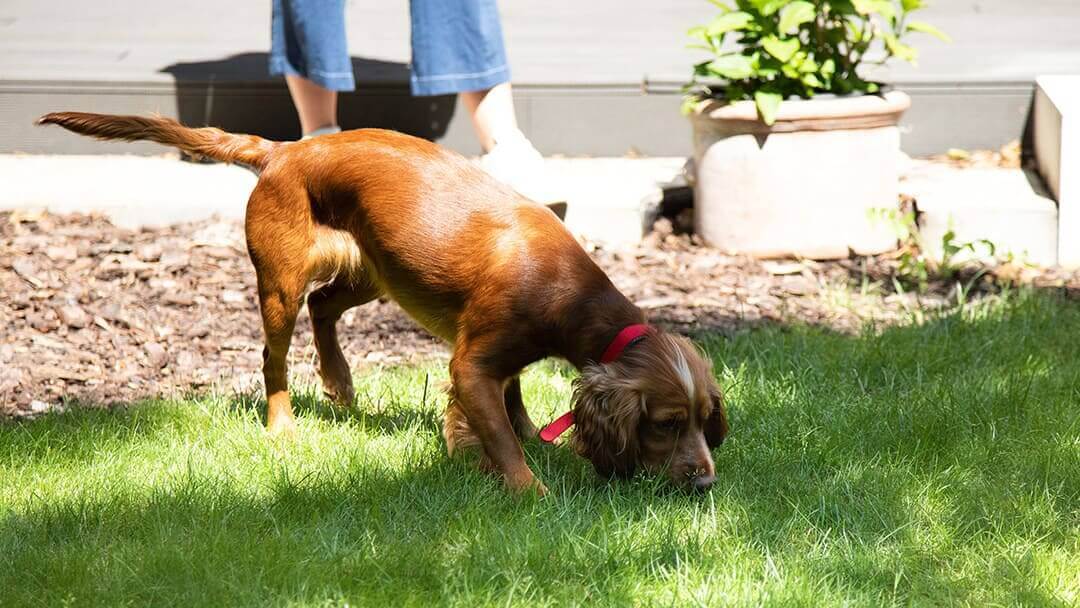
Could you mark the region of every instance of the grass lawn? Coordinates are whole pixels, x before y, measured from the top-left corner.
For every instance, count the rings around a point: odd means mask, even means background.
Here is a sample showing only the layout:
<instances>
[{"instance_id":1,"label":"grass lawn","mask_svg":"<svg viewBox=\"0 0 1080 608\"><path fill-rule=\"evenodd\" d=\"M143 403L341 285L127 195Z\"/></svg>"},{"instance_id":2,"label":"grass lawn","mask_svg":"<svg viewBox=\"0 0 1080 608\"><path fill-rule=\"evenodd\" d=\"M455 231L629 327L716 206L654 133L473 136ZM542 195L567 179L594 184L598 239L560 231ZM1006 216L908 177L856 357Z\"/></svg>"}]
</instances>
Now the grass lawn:
<instances>
[{"instance_id":1,"label":"grass lawn","mask_svg":"<svg viewBox=\"0 0 1080 608\"><path fill-rule=\"evenodd\" d=\"M728 397L733 435L715 454L719 481L707 496L684 496L653 480L605 483L565 448L527 445L528 460L552 492L547 498L513 498L464 460L447 460L439 430L444 365L370 370L357 379L361 405L356 413L334 413L311 386L299 395L301 438L293 444L275 445L261 433L257 398L218 396L147 402L120 411L75 410L33 421L0 425L0 606L123 605L227 606L232 605L760 605L1076 605L1080 593L1080 304L1048 296L1022 294L913 325L852 338L804 326L755 330L733 339L703 338ZM557 363L532 368L524 379L525 399L539 424L566 407L573 372Z\"/></svg>"}]
</instances>

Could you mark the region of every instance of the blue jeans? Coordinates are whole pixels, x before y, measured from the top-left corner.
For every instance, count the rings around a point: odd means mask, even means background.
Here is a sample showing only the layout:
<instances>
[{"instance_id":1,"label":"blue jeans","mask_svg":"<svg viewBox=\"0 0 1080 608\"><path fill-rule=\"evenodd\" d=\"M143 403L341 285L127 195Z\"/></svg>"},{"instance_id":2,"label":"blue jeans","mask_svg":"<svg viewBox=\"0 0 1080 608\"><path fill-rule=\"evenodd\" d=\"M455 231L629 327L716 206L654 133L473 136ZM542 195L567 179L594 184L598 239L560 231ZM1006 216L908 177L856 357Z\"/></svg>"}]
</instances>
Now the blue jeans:
<instances>
[{"instance_id":1,"label":"blue jeans","mask_svg":"<svg viewBox=\"0 0 1080 608\"><path fill-rule=\"evenodd\" d=\"M410 4L412 59L410 83L413 95L428 96L487 89L510 80L498 11L494 0L412 0ZM331 90L350 91L355 89L355 80L347 48L344 15L344 0L273 0L272 37L270 68L272 74L299 75Z\"/></svg>"}]
</instances>

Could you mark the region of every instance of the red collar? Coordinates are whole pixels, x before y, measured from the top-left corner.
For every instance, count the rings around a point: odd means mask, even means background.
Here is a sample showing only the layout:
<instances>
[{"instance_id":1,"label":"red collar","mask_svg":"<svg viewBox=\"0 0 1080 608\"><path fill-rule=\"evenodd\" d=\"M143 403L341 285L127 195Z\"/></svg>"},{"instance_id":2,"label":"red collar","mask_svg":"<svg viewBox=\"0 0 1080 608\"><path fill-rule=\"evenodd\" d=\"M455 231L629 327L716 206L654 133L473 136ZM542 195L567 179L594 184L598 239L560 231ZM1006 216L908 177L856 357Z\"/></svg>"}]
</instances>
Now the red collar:
<instances>
[{"instance_id":1,"label":"red collar","mask_svg":"<svg viewBox=\"0 0 1080 608\"><path fill-rule=\"evenodd\" d=\"M648 325L640 324L636 324L625 327L621 330L605 350L600 359L600 363L611 363L618 359L625 350L645 337L652 330ZM547 425L540 431L539 435L542 441L550 443L565 432L568 428L574 424L574 412L571 410Z\"/></svg>"},{"instance_id":2,"label":"red collar","mask_svg":"<svg viewBox=\"0 0 1080 608\"><path fill-rule=\"evenodd\" d=\"M620 331L606 349L600 359L600 363L610 363L615 361L625 350L625 349L641 340L651 329L648 325L640 324L635 324L626 327Z\"/></svg>"}]
</instances>

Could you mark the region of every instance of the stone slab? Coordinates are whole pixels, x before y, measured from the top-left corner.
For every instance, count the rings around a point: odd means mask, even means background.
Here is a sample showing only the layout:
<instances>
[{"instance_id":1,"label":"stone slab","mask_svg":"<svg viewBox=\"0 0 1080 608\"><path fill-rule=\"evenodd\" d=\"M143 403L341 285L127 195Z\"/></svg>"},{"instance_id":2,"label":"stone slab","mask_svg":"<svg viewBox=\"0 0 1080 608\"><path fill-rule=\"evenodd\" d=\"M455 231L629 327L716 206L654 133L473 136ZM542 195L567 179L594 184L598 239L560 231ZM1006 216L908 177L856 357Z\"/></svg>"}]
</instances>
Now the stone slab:
<instances>
[{"instance_id":1,"label":"stone slab","mask_svg":"<svg viewBox=\"0 0 1080 608\"><path fill-rule=\"evenodd\" d=\"M958 169L939 164L915 161L909 167L901 181L900 191L915 198L921 212L920 231L930 253L940 259L942 252L942 239L948 230L954 231L956 244L986 239L995 245L997 257L1012 254L1017 260L1041 266L1057 265L1058 221L1057 206L1036 173L1021 169L986 169L978 168ZM972 256L965 254L960 259Z\"/></svg>"},{"instance_id":2,"label":"stone slab","mask_svg":"<svg viewBox=\"0 0 1080 608\"><path fill-rule=\"evenodd\" d=\"M570 231L608 248L618 248L639 243L657 217L665 188L686 187L683 168L687 160L680 157L663 158L551 158L547 160L547 169L552 179L553 188L564 193L568 206L565 221Z\"/></svg>"},{"instance_id":3,"label":"stone slab","mask_svg":"<svg viewBox=\"0 0 1080 608\"><path fill-rule=\"evenodd\" d=\"M1049 189L1058 203L1059 213L1058 246L1058 263L1064 266L1075 267L1080 266L1080 178L1076 173L1080 168L1080 75L1060 75L1056 76L1042 76L1037 79L1033 110L1033 142L1036 164Z\"/></svg>"},{"instance_id":4,"label":"stone slab","mask_svg":"<svg viewBox=\"0 0 1080 608\"><path fill-rule=\"evenodd\" d=\"M235 165L185 163L174 156L94 155L0 155L0 209L43 209L54 212L102 212L116 224L128 228L165 225L211 218L242 219L256 176ZM569 203L566 221L572 232L608 247L619 247L639 242L658 212L664 185L682 186L684 158L550 158L547 163L550 181Z\"/></svg>"},{"instance_id":5,"label":"stone slab","mask_svg":"<svg viewBox=\"0 0 1080 608\"><path fill-rule=\"evenodd\" d=\"M216 216L228 219L243 219L249 194L257 181L253 173L237 166L191 163L168 157L66 155L62 156L0 155L0 209L42 209L58 213L104 213L115 225L135 229L145 226L160 226L204 219Z\"/></svg>"}]
</instances>

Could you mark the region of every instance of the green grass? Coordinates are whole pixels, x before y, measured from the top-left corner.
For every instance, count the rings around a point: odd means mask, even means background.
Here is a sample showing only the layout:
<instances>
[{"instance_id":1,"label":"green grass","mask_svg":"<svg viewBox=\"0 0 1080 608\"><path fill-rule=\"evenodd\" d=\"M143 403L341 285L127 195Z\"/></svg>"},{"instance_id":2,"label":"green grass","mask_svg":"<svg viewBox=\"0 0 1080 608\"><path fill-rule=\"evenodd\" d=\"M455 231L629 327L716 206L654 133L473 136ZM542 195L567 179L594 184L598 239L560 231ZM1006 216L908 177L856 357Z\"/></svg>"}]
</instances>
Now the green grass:
<instances>
[{"instance_id":1,"label":"green grass","mask_svg":"<svg viewBox=\"0 0 1080 608\"><path fill-rule=\"evenodd\" d=\"M335 415L310 388L299 395L301 438L292 445L275 445L262 435L255 397L208 397L143 403L121 411L80 410L0 427L0 605L372 605L662 605L1076 605L1080 599L1080 305L1048 296L1022 295L915 325L853 338L803 326L757 330L729 340L705 338L728 396L734 434L715 454L719 481L707 496L685 496L652 479L607 484L564 448L527 445L529 462L552 491L547 498L512 498L466 462L446 459L438 425L444 369L438 365L369 371L357 380L362 412ZM539 422L565 408L572 372L552 362L532 368L524 380L526 401Z\"/></svg>"}]
</instances>

